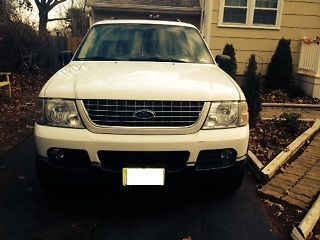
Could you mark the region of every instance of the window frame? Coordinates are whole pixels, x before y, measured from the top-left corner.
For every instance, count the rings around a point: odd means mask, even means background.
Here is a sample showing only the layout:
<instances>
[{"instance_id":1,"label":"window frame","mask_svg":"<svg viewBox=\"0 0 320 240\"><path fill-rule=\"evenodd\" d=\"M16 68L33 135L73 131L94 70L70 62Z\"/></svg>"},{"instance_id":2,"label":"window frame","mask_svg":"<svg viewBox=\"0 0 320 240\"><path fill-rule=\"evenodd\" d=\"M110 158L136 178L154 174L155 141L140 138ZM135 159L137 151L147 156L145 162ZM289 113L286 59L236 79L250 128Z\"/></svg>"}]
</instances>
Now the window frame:
<instances>
[{"instance_id":1,"label":"window frame","mask_svg":"<svg viewBox=\"0 0 320 240\"><path fill-rule=\"evenodd\" d=\"M277 8L271 8L255 7L256 1L257 0L247 0L247 6L246 23L231 23L223 22L224 14L225 7L229 7L225 5L225 0L220 0L219 14L218 19L218 27L242 28L247 28L268 29L274 29L278 30L280 29L282 14L283 0L278 0L278 4ZM256 9L262 10L277 11L276 16L276 21L275 25L263 24L255 24L253 23L254 17L254 13ZM240 7L234 6L236 7L230 7L233 8L242 8Z\"/></svg>"}]
</instances>

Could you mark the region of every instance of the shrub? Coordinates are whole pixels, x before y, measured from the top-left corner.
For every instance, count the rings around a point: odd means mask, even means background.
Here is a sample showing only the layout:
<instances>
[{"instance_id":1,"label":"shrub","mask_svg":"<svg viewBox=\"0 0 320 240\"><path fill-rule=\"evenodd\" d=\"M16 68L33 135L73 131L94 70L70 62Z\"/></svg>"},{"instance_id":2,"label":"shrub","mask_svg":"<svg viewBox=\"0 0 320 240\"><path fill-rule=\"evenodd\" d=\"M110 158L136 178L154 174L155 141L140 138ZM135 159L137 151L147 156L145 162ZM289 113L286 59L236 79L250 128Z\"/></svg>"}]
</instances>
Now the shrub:
<instances>
[{"instance_id":1,"label":"shrub","mask_svg":"<svg viewBox=\"0 0 320 240\"><path fill-rule=\"evenodd\" d=\"M290 113L284 112L279 117L281 121L278 122L278 124L281 128L285 130L286 133L292 136L294 136L299 132L300 124L300 120L301 114L297 113Z\"/></svg>"},{"instance_id":2,"label":"shrub","mask_svg":"<svg viewBox=\"0 0 320 240\"><path fill-rule=\"evenodd\" d=\"M236 79L237 73L237 64L235 56L236 55L235 50L232 44L226 44L223 51L223 55L227 55L231 58L232 64L231 64L229 69L226 70L227 73L234 79Z\"/></svg>"},{"instance_id":3,"label":"shrub","mask_svg":"<svg viewBox=\"0 0 320 240\"><path fill-rule=\"evenodd\" d=\"M244 93L246 97L248 103L250 120L250 124L255 124L258 119L259 119L261 108L261 102L262 102L261 98L260 83L260 79L256 72L257 68L257 64L254 53L249 57L249 62L246 70L244 74Z\"/></svg>"},{"instance_id":4,"label":"shrub","mask_svg":"<svg viewBox=\"0 0 320 240\"><path fill-rule=\"evenodd\" d=\"M53 53L54 49L52 45L52 36L45 39L41 39L38 35L34 28L26 24L19 21L11 21L6 24L0 26L0 36L3 36L0 40L0 67L1 71L10 71L23 73L28 74L35 74L41 71L48 71L52 65L53 60L54 56Z\"/></svg>"},{"instance_id":5,"label":"shrub","mask_svg":"<svg viewBox=\"0 0 320 240\"><path fill-rule=\"evenodd\" d=\"M282 38L279 42L276 50L272 58L267 70L265 85L265 89L269 91L276 89L281 89L287 92L289 87L289 83L292 77L293 72L292 61L292 57L290 47L290 40L285 40L287 39Z\"/></svg>"},{"instance_id":6,"label":"shrub","mask_svg":"<svg viewBox=\"0 0 320 240\"><path fill-rule=\"evenodd\" d=\"M292 85L289 87L288 96L290 98L297 98L301 97L300 98L305 96L305 93L302 87L296 85Z\"/></svg>"}]
</instances>

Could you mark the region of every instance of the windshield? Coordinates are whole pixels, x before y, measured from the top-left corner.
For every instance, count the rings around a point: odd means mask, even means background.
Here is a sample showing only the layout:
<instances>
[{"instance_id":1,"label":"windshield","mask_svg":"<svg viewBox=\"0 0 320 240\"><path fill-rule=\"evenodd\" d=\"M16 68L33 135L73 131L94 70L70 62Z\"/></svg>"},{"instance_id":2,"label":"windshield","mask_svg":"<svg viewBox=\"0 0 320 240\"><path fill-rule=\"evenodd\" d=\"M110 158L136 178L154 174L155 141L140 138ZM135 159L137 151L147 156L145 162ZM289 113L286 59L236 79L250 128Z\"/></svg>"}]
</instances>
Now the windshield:
<instances>
[{"instance_id":1,"label":"windshield","mask_svg":"<svg viewBox=\"0 0 320 240\"><path fill-rule=\"evenodd\" d=\"M196 29L188 27L177 26L142 24L107 24L94 26L90 31L76 55L74 60L83 61L148 61L171 62L200 63L208 64L213 63L212 58L199 33Z\"/></svg>"}]
</instances>

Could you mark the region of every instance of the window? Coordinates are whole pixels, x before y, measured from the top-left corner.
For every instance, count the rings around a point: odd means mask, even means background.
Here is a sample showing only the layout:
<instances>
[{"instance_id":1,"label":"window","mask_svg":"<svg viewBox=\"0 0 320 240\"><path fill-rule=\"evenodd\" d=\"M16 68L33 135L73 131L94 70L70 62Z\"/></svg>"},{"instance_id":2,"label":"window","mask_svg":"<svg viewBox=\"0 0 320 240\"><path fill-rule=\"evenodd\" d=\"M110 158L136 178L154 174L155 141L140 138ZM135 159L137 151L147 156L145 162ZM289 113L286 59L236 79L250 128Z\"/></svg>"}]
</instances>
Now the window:
<instances>
[{"instance_id":1,"label":"window","mask_svg":"<svg viewBox=\"0 0 320 240\"><path fill-rule=\"evenodd\" d=\"M142 61L171 62L198 63L209 64L213 63L211 55L199 33L196 29L189 27L151 24L103 24L97 25L91 29L75 56L75 60L82 61Z\"/></svg>"},{"instance_id":2,"label":"window","mask_svg":"<svg viewBox=\"0 0 320 240\"><path fill-rule=\"evenodd\" d=\"M274 28L279 26L280 9L282 0L221 0L221 4L219 25L224 26L231 26L254 27L269 27Z\"/></svg>"}]
</instances>

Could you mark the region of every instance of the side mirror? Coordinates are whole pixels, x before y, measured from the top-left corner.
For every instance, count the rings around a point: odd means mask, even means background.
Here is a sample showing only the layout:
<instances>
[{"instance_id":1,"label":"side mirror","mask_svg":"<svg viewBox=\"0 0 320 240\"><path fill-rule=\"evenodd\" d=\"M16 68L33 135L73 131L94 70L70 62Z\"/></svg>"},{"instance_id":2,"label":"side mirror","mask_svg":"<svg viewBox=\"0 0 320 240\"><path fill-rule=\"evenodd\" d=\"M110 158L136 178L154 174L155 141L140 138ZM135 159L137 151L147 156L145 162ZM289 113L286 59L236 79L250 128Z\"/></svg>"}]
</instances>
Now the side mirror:
<instances>
[{"instance_id":1,"label":"side mirror","mask_svg":"<svg viewBox=\"0 0 320 240\"><path fill-rule=\"evenodd\" d=\"M226 55L217 55L215 58L215 60L220 68L226 72L230 72L231 64L232 64L230 56Z\"/></svg>"},{"instance_id":2,"label":"side mirror","mask_svg":"<svg viewBox=\"0 0 320 240\"><path fill-rule=\"evenodd\" d=\"M63 66L67 65L71 60L73 56L73 53L70 51L62 51L58 53L58 59L59 63Z\"/></svg>"}]
</instances>

